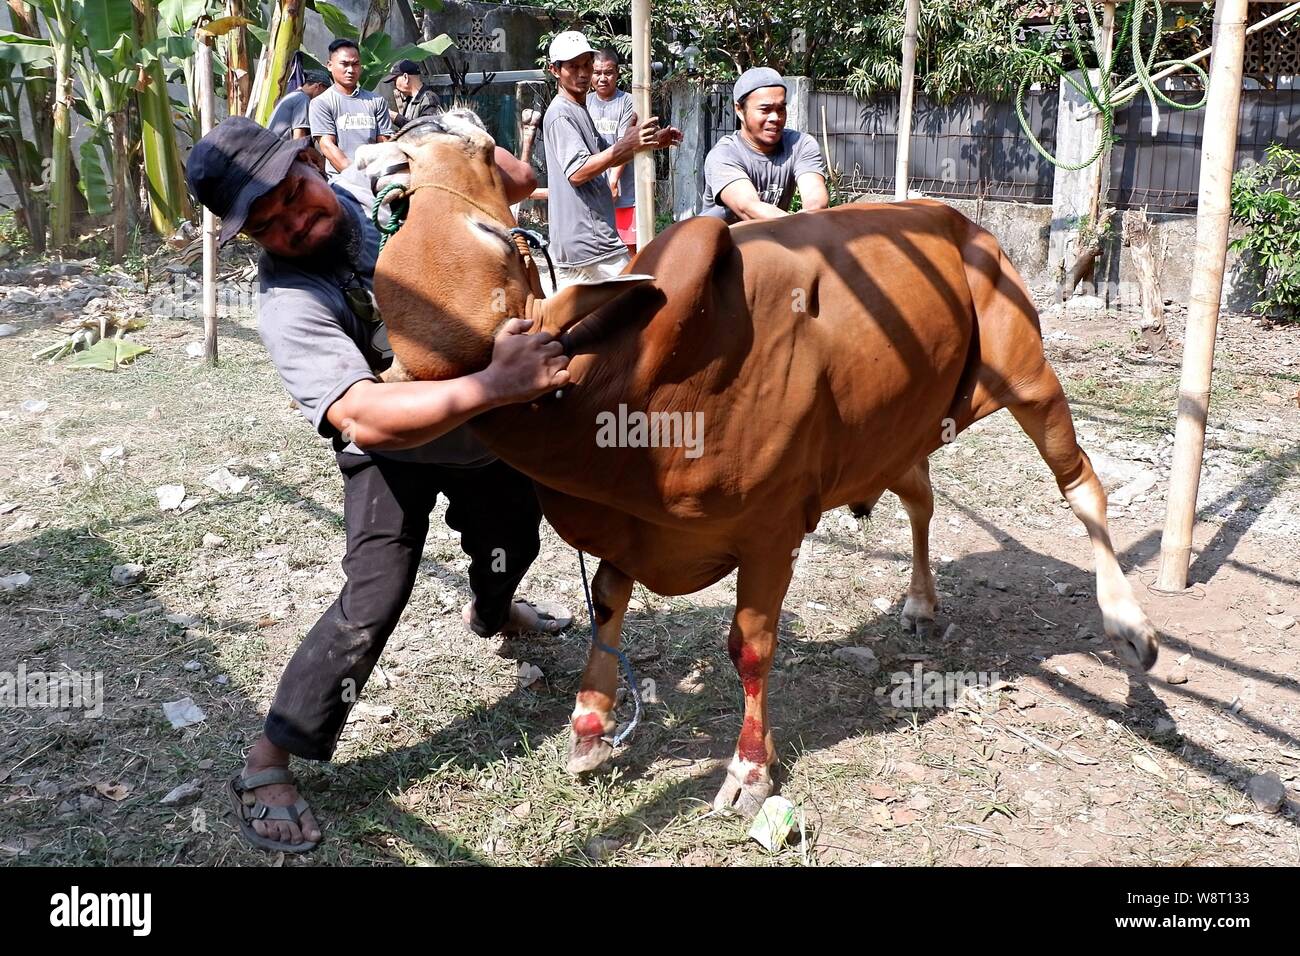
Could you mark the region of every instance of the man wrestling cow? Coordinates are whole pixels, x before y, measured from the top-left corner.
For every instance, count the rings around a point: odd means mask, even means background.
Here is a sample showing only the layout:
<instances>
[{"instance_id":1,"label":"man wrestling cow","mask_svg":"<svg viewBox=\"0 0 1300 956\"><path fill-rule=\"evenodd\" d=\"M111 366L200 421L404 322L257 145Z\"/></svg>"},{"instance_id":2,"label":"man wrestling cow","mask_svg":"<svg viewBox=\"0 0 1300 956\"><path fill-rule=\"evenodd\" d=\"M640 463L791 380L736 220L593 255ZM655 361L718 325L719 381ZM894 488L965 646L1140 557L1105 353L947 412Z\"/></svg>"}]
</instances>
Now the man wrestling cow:
<instances>
[{"instance_id":1,"label":"man wrestling cow","mask_svg":"<svg viewBox=\"0 0 1300 956\"><path fill-rule=\"evenodd\" d=\"M316 431L331 440L344 485L347 548L342 563L347 579L338 598L308 633L283 674L262 734L230 788L241 829L250 842L267 849L303 853L320 841L320 828L288 769L291 755L320 761L331 758L351 704L355 703L412 592L432 510L440 493L448 497L447 523L461 533L472 597L462 613L467 626L482 637L500 632L558 631L570 620L566 612L514 599L515 589L539 551L540 510L531 480L500 461L461 426L474 415L506 403L527 401L567 383L567 361L558 342L519 318L499 323L490 364L466 376L438 382L384 382L379 378L393 360L383 321L376 310L371 287L380 238L368 214L373 198L366 174L356 165L327 183L322 157L306 138L286 141L249 120L228 118L195 146L187 164L187 179L196 198L222 218L222 242L241 232L260 245L259 332L290 394ZM494 154L507 202L529 195L536 182L528 167L500 148Z\"/></svg>"}]
</instances>

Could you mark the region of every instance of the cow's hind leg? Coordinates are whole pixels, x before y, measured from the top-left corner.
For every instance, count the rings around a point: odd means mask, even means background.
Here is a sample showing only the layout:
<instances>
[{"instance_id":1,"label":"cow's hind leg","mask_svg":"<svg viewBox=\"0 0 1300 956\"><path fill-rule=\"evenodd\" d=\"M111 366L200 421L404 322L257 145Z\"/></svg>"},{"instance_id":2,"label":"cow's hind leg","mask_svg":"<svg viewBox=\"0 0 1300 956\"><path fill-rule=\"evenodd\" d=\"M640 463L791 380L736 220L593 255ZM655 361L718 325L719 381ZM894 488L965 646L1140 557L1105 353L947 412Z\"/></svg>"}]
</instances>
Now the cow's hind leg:
<instances>
[{"instance_id":1,"label":"cow's hind leg","mask_svg":"<svg viewBox=\"0 0 1300 956\"><path fill-rule=\"evenodd\" d=\"M714 809L732 809L749 816L755 815L773 791L772 767L775 761L775 751L768 718L767 700L768 680L775 650L781 608L792 574L790 551L777 549L771 555L755 560L740 562L737 584L737 605L727 647L744 688L744 716L736 750L727 770L727 776L714 802Z\"/></svg>"},{"instance_id":2,"label":"cow's hind leg","mask_svg":"<svg viewBox=\"0 0 1300 956\"><path fill-rule=\"evenodd\" d=\"M1044 362L1030 383L1017 388L1015 397L1007 402L1007 406L1023 429L1033 441L1056 477L1059 488L1076 516L1086 526L1093 548L1096 567L1097 598L1103 615L1104 630L1122 658L1143 668L1150 668L1155 662L1159 644L1157 632L1137 602L1116 558L1108 531L1106 494L1087 457L1078 445L1069 407L1054 371Z\"/></svg>"},{"instance_id":3,"label":"cow's hind leg","mask_svg":"<svg viewBox=\"0 0 1300 956\"><path fill-rule=\"evenodd\" d=\"M929 530L934 508L933 493L930 478L928 458L923 458L888 488L898 496L910 520L913 551L912 574L900 619L905 631L916 633L920 638L928 638L933 635L939 602L929 561Z\"/></svg>"},{"instance_id":4,"label":"cow's hind leg","mask_svg":"<svg viewBox=\"0 0 1300 956\"><path fill-rule=\"evenodd\" d=\"M593 770L605 763L613 751L606 738L616 727L613 712L619 675L617 656L592 646L582 679L571 721L572 738L567 768L570 773L577 774ZM620 645L623 620L634 581L608 561L602 561L592 581L592 599L596 618L598 639L606 646L617 649Z\"/></svg>"}]
</instances>

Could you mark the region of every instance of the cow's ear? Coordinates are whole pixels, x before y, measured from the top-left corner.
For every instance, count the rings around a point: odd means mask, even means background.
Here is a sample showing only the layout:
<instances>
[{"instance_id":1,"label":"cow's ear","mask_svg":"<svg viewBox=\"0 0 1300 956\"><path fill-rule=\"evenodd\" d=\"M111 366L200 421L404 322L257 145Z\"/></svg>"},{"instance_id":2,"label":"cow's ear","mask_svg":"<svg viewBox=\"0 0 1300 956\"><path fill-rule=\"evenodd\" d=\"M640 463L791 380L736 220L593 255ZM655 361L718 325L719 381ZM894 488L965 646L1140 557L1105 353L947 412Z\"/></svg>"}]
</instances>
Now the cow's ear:
<instances>
[{"instance_id":1,"label":"cow's ear","mask_svg":"<svg viewBox=\"0 0 1300 956\"><path fill-rule=\"evenodd\" d=\"M551 298L533 301L541 321L540 327L555 334L562 332L615 298L632 289L654 280L654 276L635 274L626 274L595 282L570 285Z\"/></svg>"}]
</instances>

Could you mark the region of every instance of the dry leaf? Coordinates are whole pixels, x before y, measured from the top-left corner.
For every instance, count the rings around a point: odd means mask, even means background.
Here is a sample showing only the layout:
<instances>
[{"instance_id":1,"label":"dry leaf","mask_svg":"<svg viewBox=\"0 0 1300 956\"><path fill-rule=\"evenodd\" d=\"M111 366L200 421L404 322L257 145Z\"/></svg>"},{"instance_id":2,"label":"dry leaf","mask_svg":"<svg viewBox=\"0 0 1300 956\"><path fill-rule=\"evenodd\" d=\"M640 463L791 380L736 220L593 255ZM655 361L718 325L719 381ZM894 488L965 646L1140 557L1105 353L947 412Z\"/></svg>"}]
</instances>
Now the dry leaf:
<instances>
[{"instance_id":1,"label":"dry leaf","mask_svg":"<svg viewBox=\"0 0 1300 956\"><path fill-rule=\"evenodd\" d=\"M99 783L95 785L95 790L101 795L114 802L118 802L124 799L129 795L130 789L127 785L116 784Z\"/></svg>"},{"instance_id":2,"label":"dry leaf","mask_svg":"<svg viewBox=\"0 0 1300 956\"><path fill-rule=\"evenodd\" d=\"M869 809L873 822L877 825L885 829L892 829L894 825L893 820L888 809L883 804L877 803L872 805Z\"/></svg>"},{"instance_id":3,"label":"dry leaf","mask_svg":"<svg viewBox=\"0 0 1300 956\"><path fill-rule=\"evenodd\" d=\"M867 794L871 799L883 802L899 798L899 793L893 788L887 785L880 783L873 783L867 787Z\"/></svg>"},{"instance_id":4,"label":"dry leaf","mask_svg":"<svg viewBox=\"0 0 1300 956\"><path fill-rule=\"evenodd\" d=\"M912 809L906 808L898 808L893 811L892 819L895 826L902 827L915 822L920 818L920 813Z\"/></svg>"}]
</instances>

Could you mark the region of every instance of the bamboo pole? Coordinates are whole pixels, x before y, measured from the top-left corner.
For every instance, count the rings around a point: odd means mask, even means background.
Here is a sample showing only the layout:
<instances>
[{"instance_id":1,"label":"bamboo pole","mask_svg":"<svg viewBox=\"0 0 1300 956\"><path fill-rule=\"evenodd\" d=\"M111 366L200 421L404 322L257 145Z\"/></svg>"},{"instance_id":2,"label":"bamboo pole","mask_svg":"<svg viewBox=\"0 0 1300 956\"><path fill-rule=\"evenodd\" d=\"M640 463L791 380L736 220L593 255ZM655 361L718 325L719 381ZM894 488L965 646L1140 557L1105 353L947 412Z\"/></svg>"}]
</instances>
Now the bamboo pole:
<instances>
[{"instance_id":1,"label":"bamboo pole","mask_svg":"<svg viewBox=\"0 0 1300 956\"><path fill-rule=\"evenodd\" d=\"M202 219L203 265L202 295L204 330L204 349L205 359L209 365L215 366L218 360L216 275L218 258L218 231L215 214L204 206ZM215 112L215 97L212 68L212 36L200 28L196 33L196 40L194 68L200 112L200 133L205 136L211 131Z\"/></svg>"},{"instance_id":2,"label":"bamboo pole","mask_svg":"<svg viewBox=\"0 0 1300 956\"><path fill-rule=\"evenodd\" d=\"M632 90L634 110L642 122L651 116L650 90L652 49L650 28L651 0L632 0L631 9L633 50L632 65ZM637 236L639 249L644 249L654 237L655 219L655 162L653 150L643 150L636 153L634 158Z\"/></svg>"},{"instance_id":3,"label":"bamboo pole","mask_svg":"<svg viewBox=\"0 0 1300 956\"><path fill-rule=\"evenodd\" d=\"M918 43L920 0L906 0L906 17L902 48L902 77L900 91L900 103L898 116L895 183L895 201L907 200L910 159L910 143L913 110L915 69Z\"/></svg>"},{"instance_id":4,"label":"bamboo pole","mask_svg":"<svg viewBox=\"0 0 1300 956\"><path fill-rule=\"evenodd\" d=\"M1212 62L1202 151L1192 289L1185 337L1167 512L1161 547L1161 565L1156 588L1176 592L1186 588L1207 420L1216 335L1227 250L1231 206L1230 191L1236 152L1244 53L1247 0L1220 0L1215 11L1215 43L1218 49Z\"/></svg>"}]
</instances>

